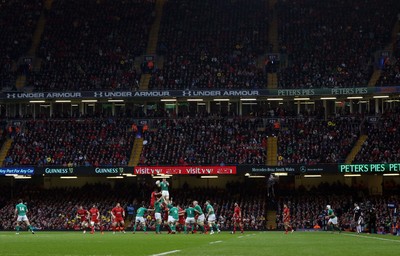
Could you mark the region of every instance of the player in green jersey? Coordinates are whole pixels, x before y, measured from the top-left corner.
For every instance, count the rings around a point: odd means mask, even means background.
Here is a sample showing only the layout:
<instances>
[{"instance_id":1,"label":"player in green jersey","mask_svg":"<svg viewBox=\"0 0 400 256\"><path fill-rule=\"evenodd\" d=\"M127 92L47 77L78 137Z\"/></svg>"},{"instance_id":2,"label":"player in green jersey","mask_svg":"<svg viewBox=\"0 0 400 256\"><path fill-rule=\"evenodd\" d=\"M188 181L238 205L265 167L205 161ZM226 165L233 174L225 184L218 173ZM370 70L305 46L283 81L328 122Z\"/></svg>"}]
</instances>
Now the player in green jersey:
<instances>
[{"instance_id":1,"label":"player in green jersey","mask_svg":"<svg viewBox=\"0 0 400 256\"><path fill-rule=\"evenodd\" d=\"M328 228L330 228L333 233L335 231L333 230L338 230L340 234L341 233L341 229L339 227L338 223L338 219L330 205L328 205L326 206L327 214L326 219L328 219Z\"/></svg>"},{"instance_id":2,"label":"player in green jersey","mask_svg":"<svg viewBox=\"0 0 400 256\"><path fill-rule=\"evenodd\" d=\"M165 179L167 178L163 178L161 182L160 181L159 186L161 189L161 193L164 198L168 200L169 198L169 184L167 180Z\"/></svg>"},{"instance_id":3,"label":"player in green jersey","mask_svg":"<svg viewBox=\"0 0 400 256\"><path fill-rule=\"evenodd\" d=\"M208 224L210 228L210 235L214 234L214 228L216 229L219 234L221 232L216 224L216 218L213 206L211 205L209 200L207 200L205 206L206 204L206 211Z\"/></svg>"},{"instance_id":4,"label":"player in green jersey","mask_svg":"<svg viewBox=\"0 0 400 256\"><path fill-rule=\"evenodd\" d=\"M178 221L179 217L179 211L178 207L174 206L172 202L170 202L167 206L169 210L168 220L168 224L170 227L172 235L176 233L176 222Z\"/></svg>"},{"instance_id":5,"label":"player in green jersey","mask_svg":"<svg viewBox=\"0 0 400 256\"><path fill-rule=\"evenodd\" d=\"M30 223L26 214L27 214L28 210L26 205L24 204L22 199L19 199L15 209L16 225L16 234L19 234L20 228L20 223L24 221L30 231L34 234L34 231Z\"/></svg>"},{"instance_id":6,"label":"player in green jersey","mask_svg":"<svg viewBox=\"0 0 400 256\"><path fill-rule=\"evenodd\" d=\"M204 226L205 216L200 206L197 201L193 201L194 211L198 214L197 223L200 229L203 233L206 233L205 230Z\"/></svg>"},{"instance_id":7,"label":"player in green jersey","mask_svg":"<svg viewBox=\"0 0 400 256\"><path fill-rule=\"evenodd\" d=\"M189 207L185 209L186 218L185 221L185 225L184 230L186 234L187 232L187 227L190 227L192 234L194 230L195 218L195 211L193 207L189 206Z\"/></svg>"},{"instance_id":8,"label":"player in green jersey","mask_svg":"<svg viewBox=\"0 0 400 256\"><path fill-rule=\"evenodd\" d=\"M149 209L145 208L145 204L143 202L142 205L140 208L138 208L135 220L134 230L133 233L135 233L138 225L141 225L144 232L146 233L147 231L146 221L144 217L145 213L149 211L154 211L154 209Z\"/></svg>"},{"instance_id":9,"label":"player in green jersey","mask_svg":"<svg viewBox=\"0 0 400 256\"><path fill-rule=\"evenodd\" d=\"M163 199L161 196L154 204L155 217L156 223L156 234L158 234L160 233L160 229L162 222L162 205Z\"/></svg>"}]
</instances>

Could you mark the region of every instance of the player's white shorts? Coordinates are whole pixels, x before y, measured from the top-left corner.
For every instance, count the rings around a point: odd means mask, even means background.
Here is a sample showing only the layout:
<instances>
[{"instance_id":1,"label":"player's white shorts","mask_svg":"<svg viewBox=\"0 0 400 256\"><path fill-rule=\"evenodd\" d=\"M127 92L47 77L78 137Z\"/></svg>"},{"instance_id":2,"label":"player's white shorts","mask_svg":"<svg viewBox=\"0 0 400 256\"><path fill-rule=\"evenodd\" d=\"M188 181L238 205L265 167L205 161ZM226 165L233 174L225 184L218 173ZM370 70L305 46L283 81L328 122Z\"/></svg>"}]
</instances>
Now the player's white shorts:
<instances>
[{"instance_id":1,"label":"player's white shorts","mask_svg":"<svg viewBox=\"0 0 400 256\"><path fill-rule=\"evenodd\" d=\"M335 225L339 222L338 221L337 217L333 217L335 218L331 218L328 220L328 224L332 224L331 223Z\"/></svg>"},{"instance_id":2,"label":"player's white shorts","mask_svg":"<svg viewBox=\"0 0 400 256\"><path fill-rule=\"evenodd\" d=\"M168 216L168 223L176 223L174 222L178 221L171 216Z\"/></svg>"},{"instance_id":3,"label":"player's white shorts","mask_svg":"<svg viewBox=\"0 0 400 256\"><path fill-rule=\"evenodd\" d=\"M162 220L161 215L161 213L155 213L155 219L158 220Z\"/></svg>"},{"instance_id":4,"label":"player's white shorts","mask_svg":"<svg viewBox=\"0 0 400 256\"><path fill-rule=\"evenodd\" d=\"M204 222L205 218L205 216L206 215L202 214L198 216L197 221L198 222Z\"/></svg>"},{"instance_id":5,"label":"player's white shorts","mask_svg":"<svg viewBox=\"0 0 400 256\"><path fill-rule=\"evenodd\" d=\"M207 219L209 223L210 222L215 222L216 218L215 214L210 214Z\"/></svg>"},{"instance_id":6,"label":"player's white shorts","mask_svg":"<svg viewBox=\"0 0 400 256\"><path fill-rule=\"evenodd\" d=\"M22 215L24 216L19 216L17 217L17 221L28 221L28 219L26 215Z\"/></svg>"},{"instance_id":7,"label":"player's white shorts","mask_svg":"<svg viewBox=\"0 0 400 256\"><path fill-rule=\"evenodd\" d=\"M162 190L161 192L163 197L169 197L169 191L165 190Z\"/></svg>"},{"instance_id":8,"label":"player's white shorts","mask_svg":"<svg viewBox=\"0 0 400 256\"><path fill-rule=\"evenodd\" d=\"M136 217L135 220L136 223L140 222L141 223L145 223L145 221L144 217Z\"/></svg>"},{"instance_id":9,"label":"player's white shorts","mask_svg":"<svg viewBox=\"0 0 400 256\"><path fill-rule=\"evenodd\" d=\"M195 222L195 218L193 217L187 217L185 221L185 223L190 224L194 224Z\"/></svg>"}]
</instances>

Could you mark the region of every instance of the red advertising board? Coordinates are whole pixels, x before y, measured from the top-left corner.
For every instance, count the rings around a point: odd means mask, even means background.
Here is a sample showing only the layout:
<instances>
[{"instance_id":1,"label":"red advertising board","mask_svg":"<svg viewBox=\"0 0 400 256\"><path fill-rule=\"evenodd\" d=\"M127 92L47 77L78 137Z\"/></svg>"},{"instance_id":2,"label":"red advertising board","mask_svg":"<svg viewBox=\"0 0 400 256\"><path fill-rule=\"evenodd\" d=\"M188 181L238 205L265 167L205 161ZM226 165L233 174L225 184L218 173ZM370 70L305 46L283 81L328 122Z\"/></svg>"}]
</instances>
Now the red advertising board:
<instances>
[{"instance_id":1,"label":"red advertising board","mask_svg":"<svg viewBox=\"0 0 400 256\"><path fill-rule=\"evenodd\" d=\"M178 175L227 175L236 174L236 166L163 166L159 167L149 166L139 166L134 168L134 174L139 175L157 175L161 174Z\"/></svg>"}]
</instances>

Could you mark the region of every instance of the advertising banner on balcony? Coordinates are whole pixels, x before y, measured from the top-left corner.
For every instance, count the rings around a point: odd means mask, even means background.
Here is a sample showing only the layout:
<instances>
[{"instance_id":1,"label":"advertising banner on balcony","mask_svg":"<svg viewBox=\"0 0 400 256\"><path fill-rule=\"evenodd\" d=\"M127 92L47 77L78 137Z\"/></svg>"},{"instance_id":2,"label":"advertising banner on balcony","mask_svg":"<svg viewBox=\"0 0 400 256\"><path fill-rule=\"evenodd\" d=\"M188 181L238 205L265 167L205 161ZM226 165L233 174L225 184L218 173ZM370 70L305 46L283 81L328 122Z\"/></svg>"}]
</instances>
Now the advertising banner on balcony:
<instances>
[{"instance_id":1,"label":"advertising banner on balcony","mask_svg":"<svg viewBox=\"0 0 400 256\"><path fill-rule=\"evenodd\" d=\"M4 168L0 168L0 176L9 175L33 175L34 173L34 168L32 167L2 167Z\"/></svg>"},{"instance_id":2,"label":"advertising banner on balcony","mask_svg":"<svg viewBox=\"0 0 400 256\"><path fill-rule=\"evenodd\" d=\"M172 175L231 175L236 174L236 166L152 166L139 166L134 168L134 174L139 175L159 175L163 174Z\"/></svg>"},{"instance_id":3,"label":"advertising banner on balcony","mask_svg":"<svg viewBox=\"0 0 400 256\"><path fill-rule=\"evenodd\" d=\"M63 176L112 176L125 174L130 173L128 174L133 174L133 167L75 167L53 166L49 166L47 167L35 167L35 175L40 175Z\"/></svg>"},{"instance_id":4,"label":"advertising banner on balcony","mask_svg":"<svg viewBox=\"0 0 400 256\"><path fill-rule=\"evenodd\" d=\"M338 165L338 169L340 173L361 173L359 174L366 173L400 173L400 163L374 163L370 164L340 164Z\"/></svg>"}]
</instances>

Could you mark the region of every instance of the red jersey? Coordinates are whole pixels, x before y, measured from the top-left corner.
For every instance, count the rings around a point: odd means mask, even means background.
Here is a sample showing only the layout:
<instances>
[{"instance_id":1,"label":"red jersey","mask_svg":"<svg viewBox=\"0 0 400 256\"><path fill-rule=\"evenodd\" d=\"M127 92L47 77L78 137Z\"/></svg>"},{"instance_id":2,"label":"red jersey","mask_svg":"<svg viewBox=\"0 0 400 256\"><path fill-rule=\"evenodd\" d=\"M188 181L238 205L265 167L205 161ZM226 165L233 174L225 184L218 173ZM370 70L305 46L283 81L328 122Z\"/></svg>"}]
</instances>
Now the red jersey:
<instances>
[{"instance_id":1,"label":"red jersey","mask_svg":"<svg viewBox=\"0 0 400 256\"><path fill-rule=\"evenodd\" d=\"M98 221L99 211L97 208L92 208L88 211L90 212L91 220L94 221Z\"/></svg>"},{"instance_id":2,"label":"red jersey","mask_svg":"<svg viewBox=\"0 0 400 256\"><path fill-rule=\"evenodd\" d=\"M242 219L241 210L239 206L236 206L234 209L233 219L235 223L241 223Z\"/></svg>"},{"instance_id":3,"label":"red jersey","mask_svg":"<svg viewBox=\"0 0 400 256\"><path fill-rule=\"evenodd\" d=\"M284 208L283 213L283 222L289 222L290 220L290 212L289 208Z\"/></svg>"},{"instance_id":4,"label":"red jersey","mask_svg":"<svg viewBox=\"0 0 400 256\"><path fill-rule=\"evenodd\" d=\"M158 192L153 191L151 194L151 202L150 200L151 207L154 207L154 204L157 199L156 193Z\"/></svg>"},{"instance_id":5,"label":"red jersey","mask_svg":"<svg viewBox=\"0 0 400 256\"><path fill-rule=\"evenodd\" d=\"M115 218L120 219L122 219L124 217L125 213L124 209L121 207L115 207L111 210L113 211L111 211Z\"/></svg>"},{"instance_id":6,"label":"red jersey","mask_svg":"<svg viewBox=\"0 0 400 256\"><path fill-rule=\"evenodd\" d=\"M184 225L185 223L185 218L184 214L180 215L179 216L179 218L178 223ZM178 210L179 214L183 211L183 209L179 207Z\"/></svg>"},{"instance_id":7,"label":"red jersey","mask_svg":"<svg viewBox=\"0 0 400 256\"><path fill-rule=\"evenodd\" d=\"M88 211L84 209L78 209L77 214L77 215L80 217L81 221L86 221L88 215Z\"/></svg>"},{"instance_id":8,"label":"red jersey","mask_svg":"<svg viewBox=\"0 0 400 256\"><path fill-rule=\"evenodd\" d=\"M241 218L241 210L239 206L236 206L234 209L234 217L237 218Z\"/></svg>"}]
</instances>

